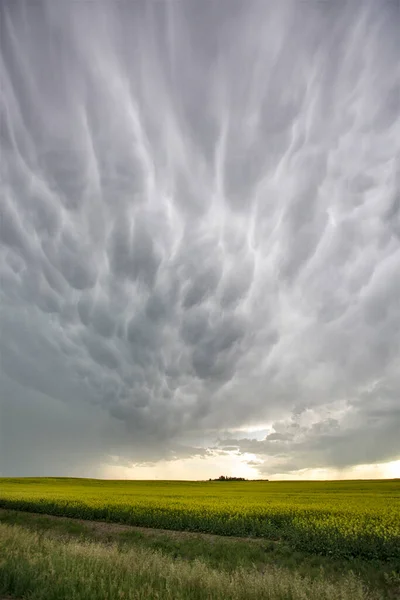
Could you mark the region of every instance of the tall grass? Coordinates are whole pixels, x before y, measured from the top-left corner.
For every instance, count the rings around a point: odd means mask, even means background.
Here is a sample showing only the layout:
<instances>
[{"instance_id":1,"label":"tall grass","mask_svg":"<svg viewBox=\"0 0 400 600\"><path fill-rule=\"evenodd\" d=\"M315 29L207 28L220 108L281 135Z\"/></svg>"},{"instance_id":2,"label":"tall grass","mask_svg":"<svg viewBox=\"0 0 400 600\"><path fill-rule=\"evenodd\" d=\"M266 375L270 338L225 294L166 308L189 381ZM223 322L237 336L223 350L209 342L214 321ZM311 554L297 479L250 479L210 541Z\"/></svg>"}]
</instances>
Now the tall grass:
<instances>
[{"instance_id":1,"label":"tall grass","mask_svg":"<svg viewBox=\"0 0 400 600\"><path fill-rule=\"evenodd\" d=\"M256 569L237 569L229 573L212 569L199 560L189 563L148 549L137 547L124 550L117 546L67 539L53 539L48 534L29 531L16 526L0 524L0 592L20 597L26 596L31 600L147 600L157 599L170 600L210 600L214 599L237 600L378 600L381 596L366 591L360 581L351 573L335 583L327 581L322 575L315 579L303 578L292 572L269 566L263 573Z\"/></svg>"}]
</instances>

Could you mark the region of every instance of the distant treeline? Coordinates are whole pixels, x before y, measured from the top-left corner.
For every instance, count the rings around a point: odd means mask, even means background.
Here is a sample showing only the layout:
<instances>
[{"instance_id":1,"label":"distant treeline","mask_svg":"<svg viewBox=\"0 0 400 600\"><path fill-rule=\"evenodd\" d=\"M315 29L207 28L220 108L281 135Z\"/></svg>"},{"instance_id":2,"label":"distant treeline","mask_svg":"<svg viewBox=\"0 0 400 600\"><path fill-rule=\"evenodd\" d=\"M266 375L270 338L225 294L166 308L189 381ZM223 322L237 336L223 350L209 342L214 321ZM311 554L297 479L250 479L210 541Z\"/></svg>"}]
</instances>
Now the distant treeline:
<instances>
[{"instance_id":1,"label":"distant treeline","mask_svg":"<svg viewBox=\"0 0 400 600\"><path fill-rule=\"evenodd\" d=\"M210 477L209 481L249 481L245 478L241 477L233 477L221 475L221 476L216 479L211 479ZM268 481L268 479L258 479L256 480L250 480L253 481Z\"/></svg>"}]
</instances>

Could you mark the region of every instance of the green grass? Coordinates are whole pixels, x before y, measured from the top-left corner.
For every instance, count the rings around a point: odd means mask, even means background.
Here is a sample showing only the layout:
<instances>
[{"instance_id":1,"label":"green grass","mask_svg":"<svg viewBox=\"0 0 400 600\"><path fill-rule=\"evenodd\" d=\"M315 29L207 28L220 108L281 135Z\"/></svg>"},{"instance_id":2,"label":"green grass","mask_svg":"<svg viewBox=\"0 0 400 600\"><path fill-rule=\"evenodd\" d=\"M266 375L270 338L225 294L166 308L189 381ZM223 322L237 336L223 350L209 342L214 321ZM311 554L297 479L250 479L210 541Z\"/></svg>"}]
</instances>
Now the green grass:
<instances>
[{"instance_id":1,"label":"green grass","mask_svg":"<svg viewBox=\"0 0 400 600\"><path fill-rule=\"evenodd\" d=\"M292 550L345 559L361 558L370 560L389 561L400 560L400 482L395 480L318 482L173 482L111 481L52 478L24 479L0 479L0 507L87 519L102 520L154 528L201 532L230 536L252 536L284 541Z\"/></svg>"},{"instance_id":2,"label":"green grass","mask_svg":"<svg viewBox=\"0 0 400 600\"><path fill-rule=\"evenodd\" d=\"M315 555L292 550L288 545L261 539L245 539L213 536L183 532L170 532L148 529L141 530L117 525L94 522L76 521L68 518L48 516L9 510L0 510L0 524L18 526L38 534L49 534L56 539L72 538L94 542L111 543L122 549L139 548L160 552L174 560L178 559L192 563L200 559L208 568L229 573L238 569L255 570L261 572L270 567L278 567L310 580L318 579L323 574L325 580L331 583L340 584L344 576L350 576L353 572L366 588L377 593L383 598L397 598L400 594L400 572L396 575L397 562L367 561L359 558L350 560Z\"/></svg>"},{"instance_id":3,"label":"green grass","mask_svg":"<svg viewBox=\"0 0 400 600\"><path fill-rule=\"evenodd\" d=\"M41 526L36 532L17 525L0 524L0 593L31 600L108 600L126 599L201 600L223 599L228 600L380 600L383 596L378 592L368 591L359 579L352 573L343 574L338 580L332 581L321 572L315 578L303 577L298 573L271 565L265 565L261 571L256 565L249 567L236 567L230 570L213 568L200 559L184 560L178 556L137 545L94 542L84 538L77 539L71 533L60 537L60 531L44 530Z\"/></svg>"}]
</instances>

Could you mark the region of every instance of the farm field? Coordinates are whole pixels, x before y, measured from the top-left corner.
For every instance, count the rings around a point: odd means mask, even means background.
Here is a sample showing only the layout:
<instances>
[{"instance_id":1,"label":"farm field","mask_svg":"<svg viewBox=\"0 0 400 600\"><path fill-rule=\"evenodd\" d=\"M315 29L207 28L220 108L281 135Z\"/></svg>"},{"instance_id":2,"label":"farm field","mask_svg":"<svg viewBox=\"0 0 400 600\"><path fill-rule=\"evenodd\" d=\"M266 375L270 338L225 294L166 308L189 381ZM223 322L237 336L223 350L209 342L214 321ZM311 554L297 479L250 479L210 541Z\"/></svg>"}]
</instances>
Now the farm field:
<instances>
[{"instance_id":1,"label":"farm field","mask_svg":"<svg viewBox=\"0 0 400 600\"><path fill-rule=\"evenodd\" d=\"M82 479L44 478L4 479L0 480L0 598L39 600L79 600L190 599L351 600L396 600L400 595L400 541L399 523L400 481L289 482L192 482L106 481Z\"/></svg>"},{"instance_id":2,"label":"farm field","mask_svg":"<svg viewBox=\"0 0 400 600\"><path fill-rule=\"evenodd\" d=\"M376 581L370 586L361 577L346 569L342 573L328 572L306 563L300 571L277 564L280 555L265 558L264 548L257 542L236 542L229 538L222 538L214 544L211 539L201 541L195 538L200 534L180 534L183 538L174 542L165 536L141 537L135 531L118 533L112 524L106 524L97 534L82 524L60 517L40 517L27 513L21 513L17 516L10 511L0 510L0 599L53 600L179 600L383 600L396 598L396 589Z\"/></svg>"},{"instance_id":3,"label":"farm field","mask_svg":"<svg viewBox=\"0 0 400 600\"><path fill-rule=\"evenodd\" d=\"M121 523L138 526L173 530L199 532L228 536L256 537L285 542L294 550L341 558L361 558L369 560L400 560L400 480L315 482L197 482L113 481L59 478L28 478L16 479L2 478L0 482L0 507L54 515Z\"/></svg>"}]
</instances>

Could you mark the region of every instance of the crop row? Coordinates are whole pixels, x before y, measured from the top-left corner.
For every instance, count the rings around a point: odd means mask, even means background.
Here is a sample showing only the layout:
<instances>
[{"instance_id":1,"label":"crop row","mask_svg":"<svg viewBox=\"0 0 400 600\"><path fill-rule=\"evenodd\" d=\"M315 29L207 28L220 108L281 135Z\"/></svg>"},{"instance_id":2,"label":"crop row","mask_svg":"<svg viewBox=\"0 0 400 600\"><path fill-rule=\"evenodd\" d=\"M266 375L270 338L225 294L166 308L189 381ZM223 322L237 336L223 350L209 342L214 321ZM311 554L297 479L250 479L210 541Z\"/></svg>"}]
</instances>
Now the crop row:
<instances>
[{"instance_id":1,"label":"crop row","mask_svg":"<svg viewBox=\"0 0 400 600\"><path fill-rule=\"evenodd\" d=\"M162 498L146 502L142 499L128 498L123 502L114 503L104 497L79 499L12 497L0 497L0 507L77 518L115 522L147 527L209 533L232 536L252 536L287 541L294 549L343 557L360 557L383 560L400 559L400 528L396 512L389 509L376 515L371 511L358 511L355 505L353 511L339 512L321 507L300 507L265 505L241 505L236 501L230 505L226 502L206 505L187 498L186 502L167 502Z\"/></svg>"}]
</instances>

